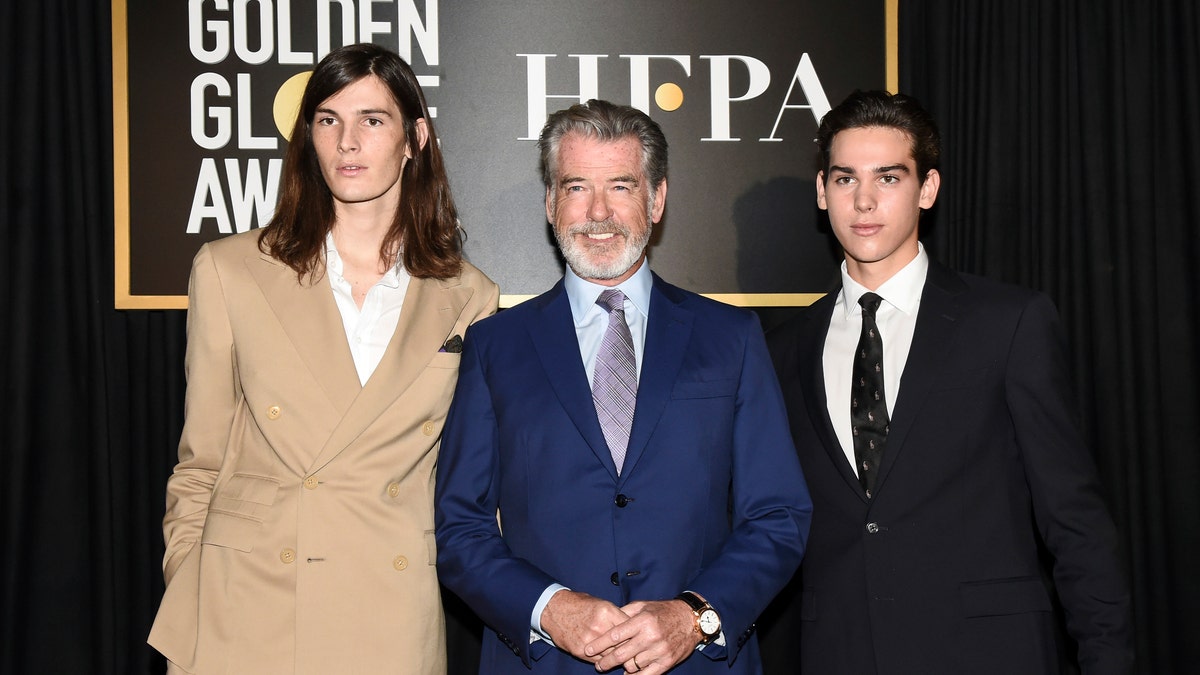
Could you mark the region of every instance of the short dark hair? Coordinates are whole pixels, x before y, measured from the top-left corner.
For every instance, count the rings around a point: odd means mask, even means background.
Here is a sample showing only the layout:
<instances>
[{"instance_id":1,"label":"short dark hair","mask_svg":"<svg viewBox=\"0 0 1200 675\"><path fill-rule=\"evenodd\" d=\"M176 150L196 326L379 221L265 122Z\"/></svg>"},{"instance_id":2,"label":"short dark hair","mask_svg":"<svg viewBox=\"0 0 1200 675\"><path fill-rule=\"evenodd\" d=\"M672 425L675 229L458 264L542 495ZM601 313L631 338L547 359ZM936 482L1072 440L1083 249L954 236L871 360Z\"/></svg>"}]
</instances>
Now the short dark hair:
<instances>
[{"instance_id":1,"label":"short dark hair","mask_svg":"<svg viewBox=\"0 0 1200 675\"><path fill-rule=\"evenodd\" d=\"M661 128L645 113L635 108L602 100L593 99L583 104L577 104L551 114L539 137L540 165L543 180L547 188L552 189L558 168L559 149L562 138L570 133L577 133L603 141L613 141L628 137L636 137L642 146L642 170L649 184L651 195L666 178L668 169L668 145Z\"/></svg>"},{"instance_id":2,"label":"short dark hair","mask_svg":"<svg viewBox=\"0 0 1200 675\"><path fill-rule=\"evenodd\" d=\"M380 248L380 259L392 264L399 257L409 275L420 278L448 278L461 272L462 244L457 214L438 141L421 87L409 65L396 53L378 45L363 43L335 48L317 64L306 86L284 158L276 214L260 236L259 247L295 270L300 278L321 272L326 236L332 227L335 215L333 197L323 178L312 139L311 127L318 106L352 83L369 76L377 76L390 91L402 114L405 137L412 157L404 167L401 178L401 204ZM428 135L423 149L416 131L416 121L425 118Z\"/></svg>"},{"instance_id":3,"label":"short dark hair","mask_svg":"<svg viewBox=\"0 0 1200 675\"><path fill-rule=\"evenodd\" d=\"M884 127L897 129L908 135L911 141L911 152L922 184L930 170L938 168L940 157L940 135L933 117L915 98L902 94L894 94L884 91L859 91L854 92L822 118L817 135L820 169L828 181L829 174L831 145L837 133L852 128Z\"/></svg>"}]
</instances>

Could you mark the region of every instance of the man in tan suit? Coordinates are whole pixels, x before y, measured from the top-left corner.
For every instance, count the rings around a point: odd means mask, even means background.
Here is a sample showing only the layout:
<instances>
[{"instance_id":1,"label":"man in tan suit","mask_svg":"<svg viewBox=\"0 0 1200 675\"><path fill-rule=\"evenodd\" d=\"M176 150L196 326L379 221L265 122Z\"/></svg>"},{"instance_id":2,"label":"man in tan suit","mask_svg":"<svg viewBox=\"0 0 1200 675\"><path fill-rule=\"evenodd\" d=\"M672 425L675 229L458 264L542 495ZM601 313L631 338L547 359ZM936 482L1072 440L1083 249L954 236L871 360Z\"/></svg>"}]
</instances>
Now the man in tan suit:
<instances>
[{"instance_id":1,"label":"man in tan suit","mask_svg":"<svg viewBox=\"0 0 1200 675\"><path fill-rule=\"evenodd\" d=\"M456 381L463 336L471 322L495 312L499 289L462 258L456 214L424 97L410 68L395 54L371 44L336 49L318 65L309 81L287 152L276 214L269 228L220 240L202 247L193 264L189 296L186 417L177 466L167 486L165 594L148 642L168 658L170 673L443 673L446 668L444 628L437 577L432 504L434 468L444 420Z\"/></svg>"}]
</instances>

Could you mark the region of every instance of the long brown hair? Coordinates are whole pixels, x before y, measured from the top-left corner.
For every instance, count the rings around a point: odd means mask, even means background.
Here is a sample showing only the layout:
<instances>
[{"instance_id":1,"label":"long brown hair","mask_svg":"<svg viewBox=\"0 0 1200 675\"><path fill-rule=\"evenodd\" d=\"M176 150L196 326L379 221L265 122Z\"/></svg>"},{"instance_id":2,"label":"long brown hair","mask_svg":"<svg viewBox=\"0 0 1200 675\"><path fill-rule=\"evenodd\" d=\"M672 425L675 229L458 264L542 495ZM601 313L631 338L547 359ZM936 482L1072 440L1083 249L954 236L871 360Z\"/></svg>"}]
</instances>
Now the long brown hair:
<instances>
[{"instance_id":1,"label":"long brown hair","mask_svg":"<svg viewBox=\"0 0 1200 675\"><path fill-rule=\"evenodd\" d=\"M380 248L380 259L391 265L398 257L410 275L420 278L445 278L458 275L462 264L462 245L457 214L436 135L422 91L411 68L398 54L377 45L362 43L337 48L320 61L308 81L285 155L275 213L259 240L259 248L291 267L301 280L323 274L325 239L335 220L333 197L323 178L311 136L311 126L318 106L347 86L371 74L379 78L391 92L402 114L406 141L413 158L404 167L401 178L401 203ZM418 119L426 119L428 140L422 149L415 126Z\"/></svg>"}]
</instances>

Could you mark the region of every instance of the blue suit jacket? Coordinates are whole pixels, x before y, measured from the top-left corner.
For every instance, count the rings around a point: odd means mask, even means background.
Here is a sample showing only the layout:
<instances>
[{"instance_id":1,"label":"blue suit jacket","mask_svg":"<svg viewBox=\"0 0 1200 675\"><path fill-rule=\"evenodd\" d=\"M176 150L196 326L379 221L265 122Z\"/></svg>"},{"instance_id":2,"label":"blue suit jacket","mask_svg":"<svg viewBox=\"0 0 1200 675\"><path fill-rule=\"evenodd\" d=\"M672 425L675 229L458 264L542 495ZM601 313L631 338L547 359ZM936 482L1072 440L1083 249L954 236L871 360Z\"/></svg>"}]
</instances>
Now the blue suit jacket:
<instances>
[{"instance_id":1,"label":"blue suit jacket","mask_svg":"<svg viewBox=\"0 0 1200 675\"><path fill-rule=\"evenodd\" d=\"M727 647L710 645L684 662L674 672L760 672L754 629L756 617L801 562L812 508L790 435L782 399L756 316L654 279L635 416L625 466L619 477L598 423L562 281L543 295L472 326L466 340L458 385L441 446L436 493L439 578L477 612L488 627L481 658L481 672L595 672L593 667L539 641L529 644L530 615L539 595L554 581L622 606L630 601L670 599L687 588L705 596L721 614Z\"/></svg>"}]
</instances>

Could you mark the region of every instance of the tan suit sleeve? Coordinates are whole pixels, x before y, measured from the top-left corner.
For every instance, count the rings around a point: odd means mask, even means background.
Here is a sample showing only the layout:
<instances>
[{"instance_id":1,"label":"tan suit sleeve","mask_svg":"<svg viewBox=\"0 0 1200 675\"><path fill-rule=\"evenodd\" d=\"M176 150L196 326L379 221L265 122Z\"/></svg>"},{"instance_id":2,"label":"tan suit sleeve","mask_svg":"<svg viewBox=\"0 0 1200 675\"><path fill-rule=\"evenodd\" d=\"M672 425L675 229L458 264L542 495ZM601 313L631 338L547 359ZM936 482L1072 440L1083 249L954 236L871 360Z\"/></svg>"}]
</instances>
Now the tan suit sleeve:
<instances>
[{"instance_id":1,"label":"tan suit sleeve","mask_svg":"<svg viewBox=\"0 0 1200 675\"><path fill-rule=\"evenodd\" d=\"M469 322L472 323L492 315L498 310L499 290L498 285L480 271L481 282L484 287L483 300L482 305Z\"/></svg>"},{"instance_id":2,"label":"tan suit sleeve","mask_svg":"<svg viewBox=\"0 0 1200 675\"><path fill-rule=\"evenodd\" d=\"M178 449L179 461L167 483L166 506L163 528L166 546L163 567L167 584L200 539L217 475L242 396L236 375L236 356L233 349L233 339L220 277L209 245L204 245L194 259L189 285L189 305L187 321L187 344L185 362L186 389L184 425Z\"/></svg>"}]
</instances>

